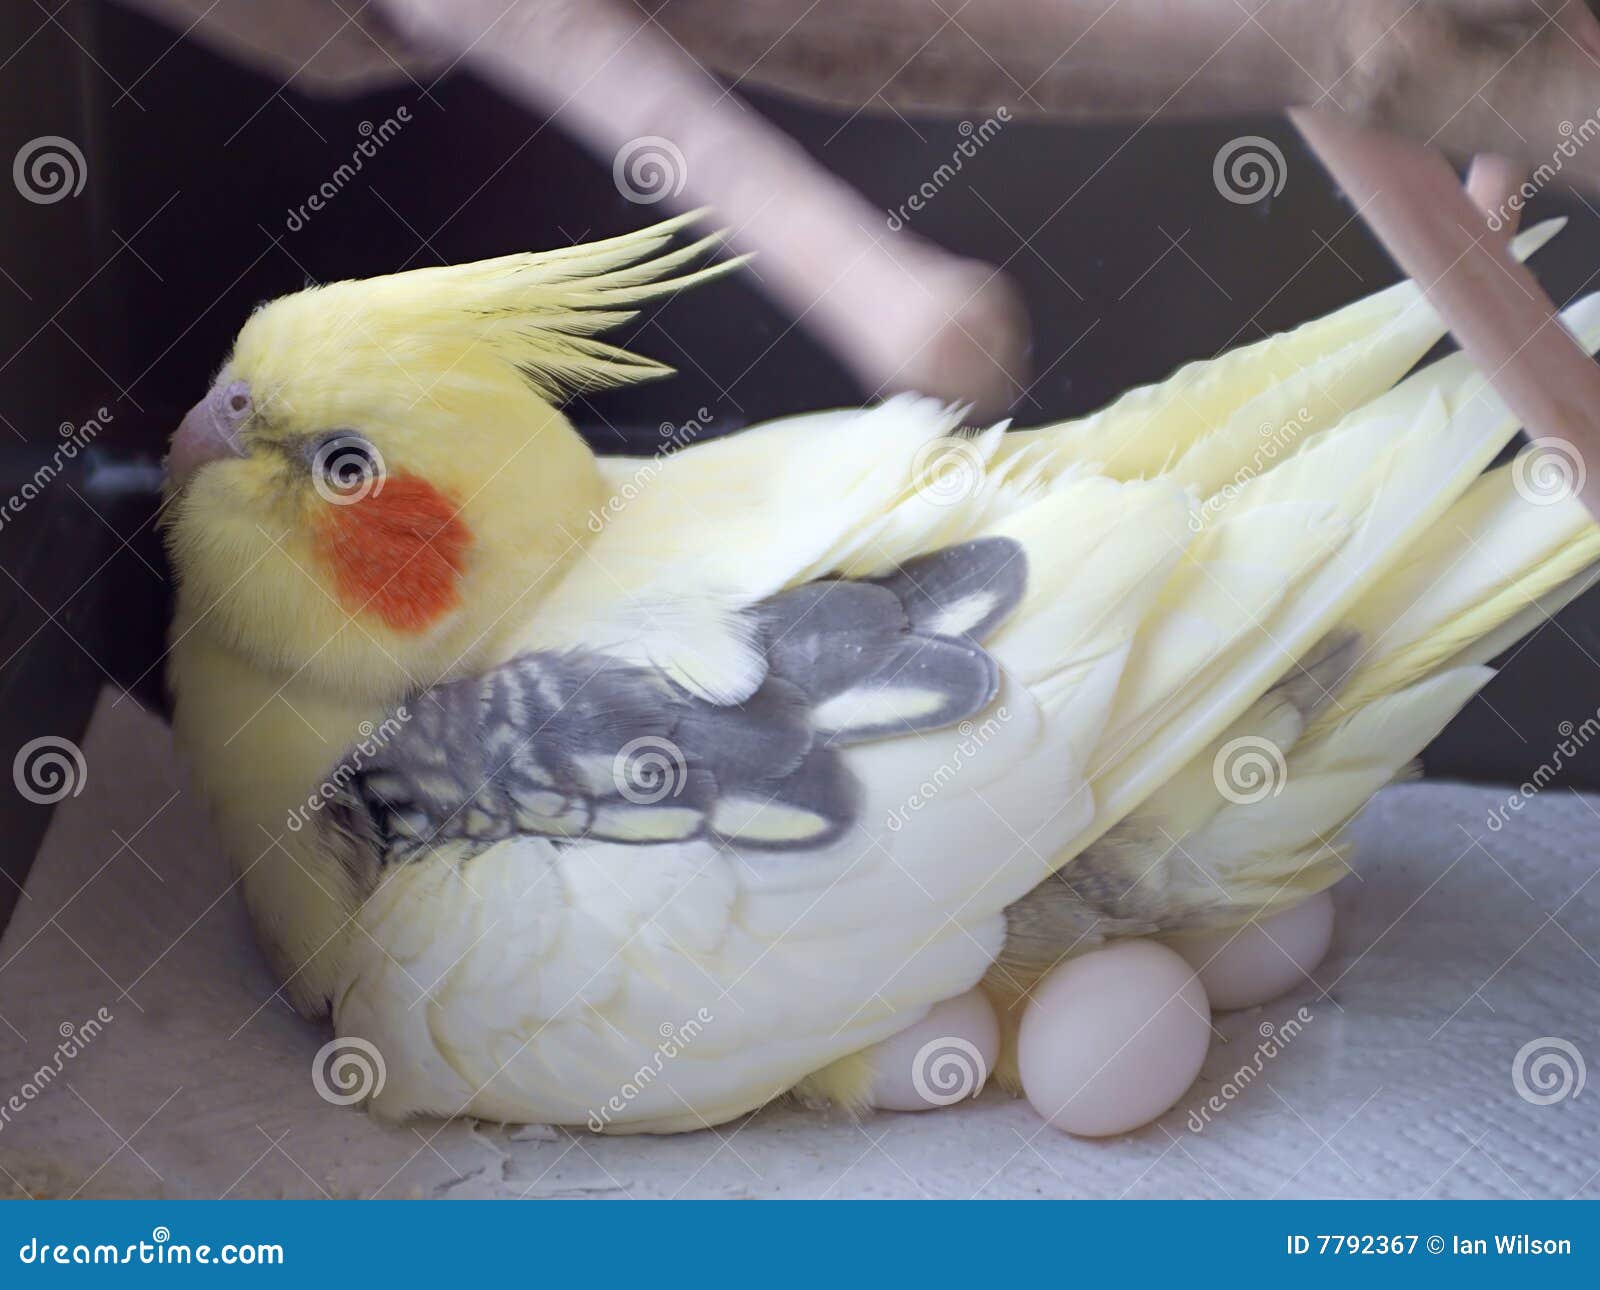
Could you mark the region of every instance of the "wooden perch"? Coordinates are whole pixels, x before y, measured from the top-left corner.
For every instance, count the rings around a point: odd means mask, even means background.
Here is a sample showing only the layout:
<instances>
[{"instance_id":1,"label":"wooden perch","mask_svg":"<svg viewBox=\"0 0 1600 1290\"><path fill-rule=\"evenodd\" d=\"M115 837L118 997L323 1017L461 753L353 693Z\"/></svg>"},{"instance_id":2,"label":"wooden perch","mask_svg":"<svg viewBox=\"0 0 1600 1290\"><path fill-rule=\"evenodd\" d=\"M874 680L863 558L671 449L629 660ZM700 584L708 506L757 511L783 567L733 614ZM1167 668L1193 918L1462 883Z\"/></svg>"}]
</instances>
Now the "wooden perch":
<instances>
[{"instance_id":1,"label":"wooden perch","mask_svg":"<svg viewBox=\"0 0 1600 1290\"><path fill-rule=\"evenodd\" d=\"M426 84L442 73L446 60L436 51L405 40L377 8L367 5L341 7L332 0L275 0L269 5L253 0L121 0L126 6L171 26L195 42L276 79L292 82L300 91L321 96L353 95L395 84Z\"/></svg>"},{"instance_id":2,"label":"wooden perch","mask_svg":"<svg viewBox=\"0 0 1600 1290\"><path fill-rule=\"evenodd\" d=\"M1574 126L1600 112L1600 36L1580 0L1122 0L972 0L961 6L922 0L676 0L664 5L640 3L686 52L726 76L854 110L875 103L903 111L970 112L1007 106L1014 114L1085 120L1197 117L1310 106L1338 110L1363 125L1401 134L1462 159L1493 152L1534 168L1551 160L1564 122ZM1571 162L1564 178L1600 187L1600 148Z\"/></svg>"},{"instance_id":3,"label":"wooden perch","mask_svg":"<svg viewBox=\"0 0 1600 1290\"><path fill-rule=\"evenodd\" d=\"M1555 307L1531 273L1509 255L1505 237L1486 229L1482 209L1470 198L1443 157L1402 139L1355 127L1339 117L1298 110L1290 116L1405 273L1418 282L1463 349L1489 377L1496 392L1534 437L1557 437L1573 445L1584 461L1600 459L1600 369L1560 324ZM1600 517L1600 479L1587 479L1582 500Z\"/></svg>"},{"instance_id":4,"label":"wooden perch","mask_svg":"<svg viewBox=\"0 0 1600 1290\"><path fill-rule=\"evenodd\" d=\"M311 51L325 64L342 41L374 45L399 71L428 62L470 67L571 130L617 166L619 188L634 181L628 149L657 145L640 172L674 206L714 205L740 247L759 251L762 282L875 391L911 387L997 409L1021 377L1027 332L1015 292L995 272L886 227L880 214L744 105L710 73L854 110L880 108L949 114L997 111L1071 119L1147 119L1293 109L1295 122L1403 269L1419 280L1461 343L1534 435L1567 438L1587 456L1600 448L1600 373L1556 322L1548 296L1503 250L1526 193L1554 183L1600 187L1600 124L1600 27L1581 0L972 0L962 6L912 0L372 0L376 23L313 29L228 16L239 0L129 0L223 34L248 28L250 57L259 63L275 47L291 77ZM1465 191L1434 148L1461 159L1481 154ZM367 75L375 58L354 59Z\"/></svg>"},{"instance_id":5,"label":"wooden perch","mask_svg":"<svg viewBox=\"0 0 1600 1290\"><path fill-rule=\"evenodd\" d=\"M890 231L885 216L760 116L731 101L722 86L630 7L603 0L540 0L508 15L504 0L408 3L409 18L499 87L561 123L612 163L618 187L635 200L712 207L735 247L761 253L753 269L776 300L821 334L872 394L906 388L974 403L991 412L1005 408L1016 394L1026 351L1027 321L1015 289L991 267L955 258L910 233Z\"/></svg>"}]
</instances>

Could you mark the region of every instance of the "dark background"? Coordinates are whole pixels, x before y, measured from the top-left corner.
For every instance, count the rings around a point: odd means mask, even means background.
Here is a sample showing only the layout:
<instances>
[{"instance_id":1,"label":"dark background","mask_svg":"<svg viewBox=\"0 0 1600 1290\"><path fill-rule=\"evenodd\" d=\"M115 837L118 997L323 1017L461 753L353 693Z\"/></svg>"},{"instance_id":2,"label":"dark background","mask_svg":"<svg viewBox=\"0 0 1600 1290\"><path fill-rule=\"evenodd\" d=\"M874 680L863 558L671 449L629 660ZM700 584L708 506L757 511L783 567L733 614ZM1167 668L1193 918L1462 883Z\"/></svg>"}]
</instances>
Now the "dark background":
<instances>
[{"instance_id":1,"label":"dark background","mask_svg":"<svg viewBox=\"0 0 1600 1290\"><path fill-rule=\"evenodd\" d=\"M205 387L243 317L255 303L315 282L551 246L636 228L666 213L619 196L606 161L592 159L560 131L464 75L339 102L305 97L179 40L177 33L95 0L0 5L0 163L40 134L71 138L88 159L83 193L47 206L30 203L0 174L0 480L7 495L57 448L60 432L107 409L112 419L95 446L0 531L0 765L39 733L78 738L100 685L110 682L157 706L169 588L151 517L164 438ZM1185 362L1299 323L1395 280L1395 271L1283 119L1138 128L1009 124L910 225L946 248L1003 265L1027 295L1040 377L1014 410L1022 425L1082 413ZM860 401L866 393L743 274L662 304L618 339L681 369L676 379L577 402L570 411L600 451L654 450L658 425L709 414L713 434L776 415ZM1600 598L1590 594L1540 631L1428 752L1429 774L1517 783L1548 757L1561 721L1579 723L1600 705ZM956 124L827 112L753 93L754 105L885 210L897 207L961 141ZM1536 199L1529 220L1565 213L1573 224L1537 261L1538 274L1561 302L1589 287L1600 262L1600 217L1582 196L1552 193ZM1268 136L1288 159L1284 192L1253 206L1220 199L1210 173L1218 147L1243 132ZM8 790L0 795L4 916L49 816ZM288 218L375 127L404 106L412 117L338 196L295 231ZM1566 766L1564 782L1600 787L1599 755Z\"/></svg>"}]
</instances>

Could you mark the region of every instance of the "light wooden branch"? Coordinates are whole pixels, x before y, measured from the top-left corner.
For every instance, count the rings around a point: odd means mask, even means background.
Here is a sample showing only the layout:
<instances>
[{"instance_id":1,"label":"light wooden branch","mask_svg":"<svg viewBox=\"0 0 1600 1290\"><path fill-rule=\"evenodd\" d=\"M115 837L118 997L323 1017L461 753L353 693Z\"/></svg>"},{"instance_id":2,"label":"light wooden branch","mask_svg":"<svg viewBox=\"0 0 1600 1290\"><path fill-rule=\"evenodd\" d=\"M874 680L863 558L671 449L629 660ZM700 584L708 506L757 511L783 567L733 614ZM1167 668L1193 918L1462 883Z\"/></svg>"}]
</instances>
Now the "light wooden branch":
<instances>
[{"instance_id":1,"label":"light wooden branch","mask_svg":"<svg viewBox=\"0 0 1600 1290\"><path fill-rule=\"evenodd\" d=\"M467 66L558 122L615 165L625 192L641 145L654 145L658 192L628 195L680 206L713 204L741 247L761 252L757 270L771 293L824 340L872 391L911 387L997 409L1022 378L1027 328L1014 290L990 268L955 258L900 230L737 99L736 86L756 83L846 108L955 113L1008 111L1070 119L1149 119L1287 109L1401 266L1421 281L1457 336L1532 431L1600 452L1600 374L1559 326L1544 291L1503 249L1526 192L1559 183L1600 187L1600 48L1600 27L1581 0L971 0L960 6L913 0L372 0L376 31L339 27L327 47L307 49L323 28L240 18L229 0L128 0L180 23L192 16L224 46L245 30L251 58L292 60L358 39L398 65ZM1463 159L1480 154L1465 192L1438 151ZM352 63L368 76L375 61L369 49Z\"/></svg>"},{"instance_id":2,"label":"light wooden branch","mask_svg":"<svg viewBox=\"0 0 1600 1290\"><path fill-rule=\"evenodd\" d=\"M1335 116L1297 109L1290 116L1402 269L1420 284L1462 348L1490 378L1496 392L1534 437L1554 437L1571 444L1584 461L1600 461L1600 369L1559 323L1556 308L1532 274L1509 255L1505 238L1486 229L1481 208L1470 199L1444 158L1405 140L1356 127ZM1600 516L1600 480L1590 480L1581 496L1591 511Z\"/></svg>"}]
</instances>

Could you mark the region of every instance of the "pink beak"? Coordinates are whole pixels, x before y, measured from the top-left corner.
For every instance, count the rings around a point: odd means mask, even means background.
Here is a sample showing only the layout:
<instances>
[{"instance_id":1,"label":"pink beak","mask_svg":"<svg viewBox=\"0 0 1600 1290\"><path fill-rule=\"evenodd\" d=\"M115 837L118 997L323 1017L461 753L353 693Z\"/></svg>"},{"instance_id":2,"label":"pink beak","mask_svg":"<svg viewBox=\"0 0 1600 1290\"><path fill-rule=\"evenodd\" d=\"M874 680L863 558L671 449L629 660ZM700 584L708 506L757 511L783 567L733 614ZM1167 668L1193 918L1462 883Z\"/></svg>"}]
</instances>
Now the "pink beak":
<instances>
[{"instance_id":1,"label":"pink beak","mask_svg":"<svg viewBox=\"0 0 1600 1290\"><path fill-rule=\"evenodd\" d=\"M209 462L244 456L238 432L253 411L253 401L247 384L240 379L216 385L185 416L173 435L166 465L169 479L174 486L182 486L194 472Z\"/></svg>"}]
</instances>

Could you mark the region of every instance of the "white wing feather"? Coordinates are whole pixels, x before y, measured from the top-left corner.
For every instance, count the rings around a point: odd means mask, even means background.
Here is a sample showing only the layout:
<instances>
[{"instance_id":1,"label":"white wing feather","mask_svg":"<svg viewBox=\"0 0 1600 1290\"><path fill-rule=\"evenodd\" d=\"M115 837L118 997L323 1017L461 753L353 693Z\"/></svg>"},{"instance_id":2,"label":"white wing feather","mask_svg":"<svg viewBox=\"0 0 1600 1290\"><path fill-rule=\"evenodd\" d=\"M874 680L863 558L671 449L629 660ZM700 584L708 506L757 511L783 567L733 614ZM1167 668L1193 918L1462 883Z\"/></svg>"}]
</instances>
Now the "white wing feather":
<instances>
[{"instance_id":1,"label":"white wing feather","mask_svg":"<svg viewBox=\"0 0 1600 1290\"><path fill-rule=\"evenodd\" d=\"M865 792L859 827L813 853L721 849L707 842L649 846L511 839L459 866L399 865L363 910L359 962L335 1008L339 1032L377 1039L389 1062L377 1109L673 1131L717 1122L759 1105L823 1066L895 1032L979 980L1003 945L1005 907L1170 782L1178 793L1188 769L1324 631L1348 614L1462 493L1515 428L1464 359L1449 359L1381 394L1438 331L1407 286L1214 370L1190 369L1085 423L1009 436L951 437L960 415L931 402L899 397L869 411L795 418L650 463L609 463L619 493L588 553L510 650L587 647L663 668L692 692L724 704L750 696L766 664L740 613L758 599L825 574L874 575L947 543L1000 534L1022 544L1030 571L1022 605L985 644L1002 668L1002 691L981 723L849 747L843 755ZM1195 825L1270 901L1278 874L1243 862L1274 846L1302 868L1308 828L1336 829L1388 775L1487 677L1487 668L1463 667L1371 700L1349 720L1320 729L1294 751L1295 789L1255 816L1209 806ZM1248 471L1260 417L1309 408L1291 449ZM919 487L930 461L954 451L971 477L958 497ZM1398 641L1411 639L1396 583L1363 611ZM1567 316L1586 345L1600 344L1600 305L1586 301ZM1571 514L1527 539L1537 555L1572 535ZM1460 604L1444 587L1438 617Z\"/></svg>"}]
</instances>

